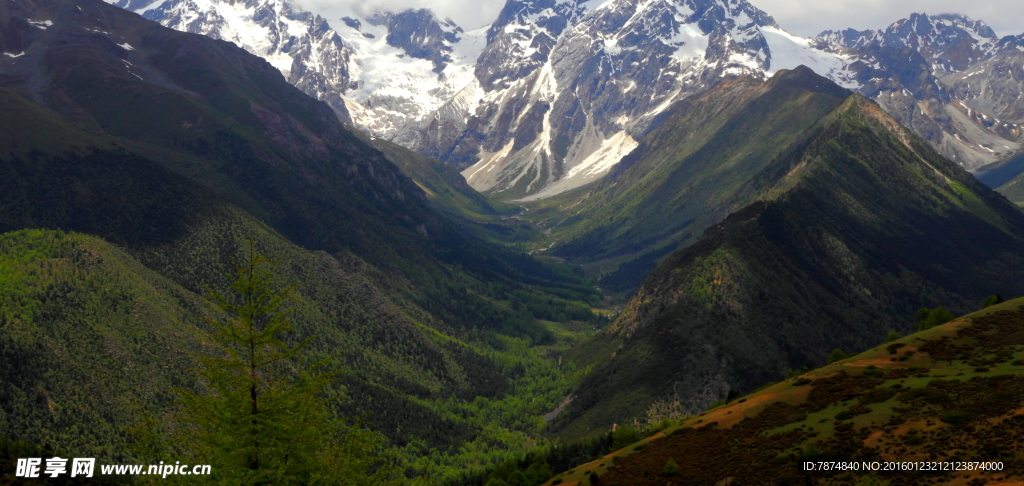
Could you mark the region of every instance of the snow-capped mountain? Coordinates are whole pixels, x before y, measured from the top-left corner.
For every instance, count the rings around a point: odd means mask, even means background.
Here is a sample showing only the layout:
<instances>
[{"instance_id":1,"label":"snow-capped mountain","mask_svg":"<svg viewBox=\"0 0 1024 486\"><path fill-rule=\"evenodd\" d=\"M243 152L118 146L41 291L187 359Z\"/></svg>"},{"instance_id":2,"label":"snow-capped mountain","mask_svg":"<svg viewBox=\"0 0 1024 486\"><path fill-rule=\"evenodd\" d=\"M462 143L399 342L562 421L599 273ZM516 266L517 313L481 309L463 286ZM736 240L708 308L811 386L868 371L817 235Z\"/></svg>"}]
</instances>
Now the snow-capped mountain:
<instances>
[{"instance_id":1,"label":"snow-capped mountain","mask_svg":"<svg viewBox=\"0 0 1024 486\"><path fill-rule=\"evenodd\" d=\"M364 19L353 13L332 22L304 10L287 0L107 0L112 3L169 27L233 42L250 52L265 59L281 71L288 81L308 94L326 102L346 121L350 121L376 136L397 138L401 127L424 118L454 97L457 92L472 82L475 61L484 47L485 29L467 33L450 20L441 20L428 10L413 10L397 13L381 12Z\"/></svg>"},{"instance_id":2,"label":"snow-capped mountain","mask_svg":"<svg viewBox=\"0 0 1024 486\"><path fill-rule=\"evenodd\" d=\"M325 101L363 130L457 166L477 190L502 193L505 197L535 199L561 193L602 177L660 120L659 115L678 100L709 89L726 76L750 75L763 78L803 64L843 86L876 100L895 117L970 170L1021 150L1022 107L1020 70L1024 36L999 39L985 23L957 15L913 15L881 30L824 32L813 40L787 34L769 15L743 0L509 0L493 24L469 32L426 9L361 14L351 10L329 22L284 0L110 0L171 27L230 40L273 63L294 85Z\"/></svg>"},{"instance_id":3,"label":"snow-capped mountain","mask_svg":"<svg viewBox=\"0 0 1024 486\"><path fill-rule=\"evenodd\" d=\"M424 126L429 142L416 148L465 168L464 175L474 188L531 199L557 194L600 178L631 149L673 102L707 89L724 76L749 74L763 77L804 63L853 89L859 86L846 67L856 58L814 48L809 40L786 34L769 15L742 0L615 0L549 5L543 2L510 1L489 32L491 39L477 65L477 77L484 93L482 102L462 134L446 133L443 128Z\"/></svg>"},{"instance_id":4,"label":"snow-capped mountain","mask_svg":"<svg viewBox=\"0 0 1024 486\"><path fill-rule=\"evenodd\" d=\"M974 21L964 16L953 14L933 15L914 13L909 18L897 21L884 30L859 32L852 29L840 32L825 31L815 39L833 48L864 48L876 45L882 48L896 48L909 47L931 61L932 70L938 72L952 72L963 71L974 63L991 57L998 39L993 30L982 21Z\"/></svg>"},{"instance_id":5,"label":"snow-capped mountain","mask_svg":"<svg viewBox=\"0 0 1024 486\"><path fill-rule=\"evenodd\" d=\"M953 14L934 15L914 14L908 18L897 21L884 30L824 32L816 38L817 46L829 51L859 56L870 62L852 67L861 86L859 92L875 100L905 125L930 142L946 156L969 169L975 169L1021 150L1022 109L1020 80L1011 75L1015 64L1019 73L1020 62L1015 60L1020 52L1006 46L1012 44L1012 36L1002 42L984 22Z\"/></svg>"},{"instance_id":6,"label":"snow-capped mountain","mask_svg":"<svg viewBox=\"0 0 1024 486\"><path fill-rule=\"evenodd\" d=\"M375 136L386 138L413 148L419 139L416 133L418 123L439 111L446 104L458 103L460 91L475 82L474 69L475 63L486 43L486 28L466 32L449 19L441 20L428 10L420 9L394 13L379 13L363 19L354 13L341 19L339 31L347 46L357 53L348 67L352 81L346 94L354 122Z\"/></svg>"}]
</instances>

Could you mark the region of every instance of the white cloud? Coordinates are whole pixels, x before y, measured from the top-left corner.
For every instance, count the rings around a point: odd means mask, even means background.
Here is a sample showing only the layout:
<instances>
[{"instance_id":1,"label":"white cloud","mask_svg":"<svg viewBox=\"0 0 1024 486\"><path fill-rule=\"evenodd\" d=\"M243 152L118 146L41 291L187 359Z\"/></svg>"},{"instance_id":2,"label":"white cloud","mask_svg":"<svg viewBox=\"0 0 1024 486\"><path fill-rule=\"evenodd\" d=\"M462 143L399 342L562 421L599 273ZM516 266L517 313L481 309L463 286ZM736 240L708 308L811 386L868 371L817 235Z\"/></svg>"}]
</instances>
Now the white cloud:
<instances>
[{"instance_id":1,"label":"white cloud","mask_svg":"<svg viewBox=\"0 0 1024 486\"><path fill-rule=\"evenodd\" d=\"M794 34L811 37L825 30L842 30L850 27L859 30L884 28L897 20L908 17L913 11L934 14L951 12L963 14L975 20L984 20L999 36L1024 34L1024 2L1017 0L979 0L968 2L961 0L904 0L897 2L890 0L825 1L819 0L747 0L754 5L772 15L783 28Z\"/></svg>"}]
</instances>

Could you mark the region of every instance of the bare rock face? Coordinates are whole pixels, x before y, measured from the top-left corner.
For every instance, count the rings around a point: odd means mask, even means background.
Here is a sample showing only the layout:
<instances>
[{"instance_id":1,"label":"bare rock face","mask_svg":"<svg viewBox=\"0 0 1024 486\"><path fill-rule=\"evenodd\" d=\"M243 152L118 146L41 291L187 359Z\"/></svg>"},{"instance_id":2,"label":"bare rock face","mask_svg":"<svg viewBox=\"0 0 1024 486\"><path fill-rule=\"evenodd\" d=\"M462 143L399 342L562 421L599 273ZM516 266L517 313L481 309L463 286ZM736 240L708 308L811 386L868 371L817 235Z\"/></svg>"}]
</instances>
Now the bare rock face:
<instances>
[{"instance_id":1,"label":"bare rock face","mask_svg":"<svg viewBox=\"0 0 1024 486\"><path fill-rule=\"evenodd\" d=\"M1012 49L1014 36L1000 40L984 22L953 14L936 15L914 14L907 19L897 21L883 31L825 31L815 39L819 46L833 52L859 55L872 62L858 67L858 79L864 83L860 92L876 101L905 125L930 143L944 155L970 171L1006 157L1022 149L1019 127L1022 105L1018 99L1022 91L1019 82L1008 82L1015 64L1019 72L1021 50Z\"/></svg>"},{"instance_id":2,"label":"bare rock face","mask_svg":"<svg viewBox=\"0 0 1024 486\"><path fill-rule=\"evenodd\" d=\"M725 76L744 75L765 76L780 69L796 67L795 58L773 57L773 51L800 52L811 50L780 29L769 15L743 1L726 3L708 0L652 1L615 0L602 3L588 2L548 5L541 2L510 2L488 32L489 42L477 64L476 73L485 97L461 136L427 137L439 141L419 148L461 168L472 186L482 191L496 192L512 198L535 199L557 194L599 179L637 145L636 141L658 122L658 116L676 101L709 88ZM842 58L821 51L819 68L832 73L838 79L847 79Z\"/></svg>"},{"instance_id":3,"label":"bare rock face","mask_svg":"<svg viewBox=\"0 0 1024 486\"><path fill-rule=\"evenodd\" d=\"M406 10L396 14L389 13L381 15L378 19L387 26L388 32L386 40L389 45L402 49L410 56L414 58L429 60L433 63L435 73L441 73L448 63L452 62L452 45L460 41L458 34L464 31L448 18L443 23L437 20L433 13L429 9Z\"/></svg>"}]
</instances>

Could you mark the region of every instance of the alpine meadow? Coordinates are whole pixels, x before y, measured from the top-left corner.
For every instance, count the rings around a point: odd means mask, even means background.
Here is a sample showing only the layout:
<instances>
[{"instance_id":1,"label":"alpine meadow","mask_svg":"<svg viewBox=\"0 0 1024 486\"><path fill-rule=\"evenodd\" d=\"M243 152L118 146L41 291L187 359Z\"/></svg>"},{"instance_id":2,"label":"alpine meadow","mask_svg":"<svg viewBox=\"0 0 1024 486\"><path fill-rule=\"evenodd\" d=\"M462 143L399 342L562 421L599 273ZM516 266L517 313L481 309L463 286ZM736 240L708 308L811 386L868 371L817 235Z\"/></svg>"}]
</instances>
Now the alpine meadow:
<instances>
[{"instance_id":1,"label":"alpine meadow","mask_svg":"<svg viewBox=\"0 0 1024 486\"><path fill-rule=\"evenodd\" d=\"M461 486L1022 485L1024 475L1024 34L999 36L986 22L958 13L912 13L871 30L825 30L813 38L798 36L747 0L505 0L486 25L461 25L441 14L454 3L403 9L396 3L330 0L0 0L0 484L143 484Z\"/></svg>"}]
</instances>

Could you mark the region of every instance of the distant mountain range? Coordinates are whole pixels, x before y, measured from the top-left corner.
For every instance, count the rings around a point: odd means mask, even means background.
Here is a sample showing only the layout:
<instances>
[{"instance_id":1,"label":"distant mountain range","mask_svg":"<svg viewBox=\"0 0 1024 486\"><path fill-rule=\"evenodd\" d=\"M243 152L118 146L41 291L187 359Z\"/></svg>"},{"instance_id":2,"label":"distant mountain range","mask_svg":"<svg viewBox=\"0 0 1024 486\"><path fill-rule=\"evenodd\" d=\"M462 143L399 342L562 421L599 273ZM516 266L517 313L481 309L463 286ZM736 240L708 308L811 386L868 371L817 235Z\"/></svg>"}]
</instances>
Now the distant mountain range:
<instances>
[{"instance_id":1,"label":"distant mountain range","mask_svg":"<svg viewBox=\"0 0 1024 486\"><path fill-rule=\"evenodd\" d=\"M492 24L470 32L423 9L324 20L282 0L223 2L219 0L118 0L115 4L177 29L232 41L273 63L296 86L331 105L341 117L371 133L458 167L476 189L510 199L548 197L593 182L605 174L652 129L672 103L709 89L725 76L752 75L763 77L803 64L835 82L873 100L950 159L971 170L999 161L1021 150L1024 110L1022 81L1015 75L1024 65L1024 36L999 38L985 23L957 15L913 15L879 31L827 31L812 40L789 34L766 13L744 1L724 3L710 0L621 0L574 2L510 0Z\"/></svg>"}]
</instances>

